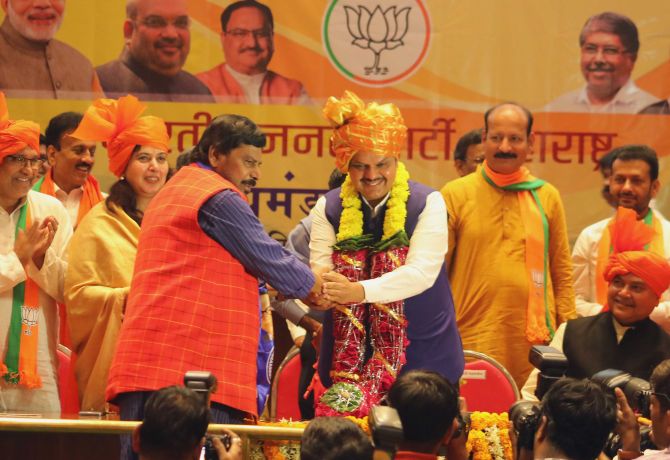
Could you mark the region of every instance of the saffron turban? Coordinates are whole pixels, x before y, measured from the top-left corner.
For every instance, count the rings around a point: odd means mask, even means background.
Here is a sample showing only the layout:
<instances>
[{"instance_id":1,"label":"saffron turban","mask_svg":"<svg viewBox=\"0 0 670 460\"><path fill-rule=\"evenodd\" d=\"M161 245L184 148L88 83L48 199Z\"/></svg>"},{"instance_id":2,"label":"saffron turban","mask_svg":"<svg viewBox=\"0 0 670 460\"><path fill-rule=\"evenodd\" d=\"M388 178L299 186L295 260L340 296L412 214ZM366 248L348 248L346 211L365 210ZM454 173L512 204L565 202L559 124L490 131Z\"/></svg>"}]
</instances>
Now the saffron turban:
<instances>
[{"instance_id":1,"label":"saffron turban","mask_svg":"<svg viewBox=\"0 0 670 460\"><path fill-rule=\"evenodd\" d=\"M134 96L130 95L114 99L98 99L87 109L81 122L71 136L79 139L105 142L109 157L109 170L117 177L122 176L127 166L133 151L137 145L153 147L168 152L169 148L169 137L166 126L163 120L154 116L140 116L146 109L146 105L142 103Z\"/></svg>"},{"instance_id":2,"label":"saffron turban","mask_svg":"<svg viewBox=\"0 0 670 460\"><path fill-rule=\"evenodd\" d=\"M18 120L14 121L9 119L9 116L4 93L0 92L0 161L4 160L5 157L23 150L28 146L38 152L39 148L39 136L40 132L39 125L33 121Z\"/></svg>"},{"instance_id":3,"label":"saffron turban","mask_svg":"<svg viewBox=\"0 0 670 460\"><path fill-rule=\"evenodd\" d=\"M639 221L634 210L619 207L610 229L613 252L604 271L604 278L609 282L617 276L630 273L642 279L659 298L670 285L670 265L664 257L658 254L644 250L645 245L649 244L656 233L652 228Z\"/></svg>"},{"instance_id":4,"label":"saffron turban","mask_svg":"<svg viewBox=\"0 0 670 460\"><path fill-rule=\"evenodd\" d=\"M393 104L379 104L372 102L367 105L356 95L349 91L345 91L341 99L330 97L323 110L324 115L335 128L330 140L332 150L335 155L337 168L345 174L351 159L358 151L365 151L384 156L398 158L405 145L407 129L399 109Z\"/></svg>"}]
</instances>

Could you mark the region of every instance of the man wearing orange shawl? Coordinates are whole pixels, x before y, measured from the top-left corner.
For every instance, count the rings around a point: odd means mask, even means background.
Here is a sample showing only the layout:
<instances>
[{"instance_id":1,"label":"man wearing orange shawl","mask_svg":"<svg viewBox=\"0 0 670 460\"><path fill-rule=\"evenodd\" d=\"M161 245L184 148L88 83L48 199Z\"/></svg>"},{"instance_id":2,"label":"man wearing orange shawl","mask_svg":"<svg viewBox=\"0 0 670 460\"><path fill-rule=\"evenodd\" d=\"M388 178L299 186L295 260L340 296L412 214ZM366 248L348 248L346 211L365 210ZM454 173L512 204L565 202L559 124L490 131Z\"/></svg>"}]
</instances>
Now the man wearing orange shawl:
<instances>
[{"instance_id":1,"label":"man wearing orange shawl","mask_svg":"<svg viewBox=\"0 0 670 460\"><path fill-rule=\"evenodd\" d=\"M644 249L655 236L655 230L638 219L635 210L620 207L608 227L612 250L604 269L603 277L608 286L607 297L608 309L596 315L571 320L561 325L551 343L552 347L564 352L568 360L567 375L576 378L588 378L597 372L607 369L618 369L648 381L653 370L661 361L670 358L670 336L663 329L650 319L650 315L658 304L661 296L670 285L670 265L664 257ZM538 371L534 370L523 389L524 399L533 399Z\"/></svg>"},{"instance_id":2,"label":"man wearing orange shawl","mask_svg":"<svg viewBox=\"0 0 670 460\"><path fill-rule=\"evenodd\" d=\"M48 172L34 184L33 189L56 198L65 206L74 230L90 209L104 198L97 180L91 173L94 163L94 156L96 148L96 142L89 140L81 140L73 138L70 134L76 129L82 118L81 114L73 112L64 112L51 119L45 133L47 141L47 152L48 160L51 166ZM59 341L67 347L71 347L65 307L61 305L59 309L60 324Z\"/></svg>"},{"instance_id":3,"label":"man wearing orange shawl","mask_svg":"<svg viewBox=\"0 0 670 460\"><path fill-rule=\"evenodd\" d=\"M475 173L450 182L441 190L448 208L449 244L447 263L450 282L453 288L458 324L465 348L488 354L503 364L511 373L518 385L523 384L531 370L528 355L531 345L548 343L557 325L575 316L570 257L564 211L558 191L552 185L530 175L524 164L533 147L532 114L526 109L514 103L504 103L489 109L485 115L482 137L486 161Z\"/></svg>"},{"instance_id":4,"label":"man wearing orange shawl","mask_svg":"<svg viewBox=\"0 0 670 460\"><path fill-rule=\"evenodd\" d=\"M650 202L657 194L660 188L658 179L659 165L656 151L645 145L626 145L614 149L609 155L613 155L612 172L610 179L610 192L617 205L635 210L639 220L655 230L654 237L644 249L670 259L670 223L661 214L650 207ZM603 276L612 248L609 229L612 218L607 218L585 228L580 234L574 246L572 255L577 312L582 316L594 315L600 312L606 304L607 294L607 285ZM662 296L658 307L651 313L651 318L664 328L666 332L670 331L670 293L666 292Z\"/></svg>"},{"instance_id":5,"label":"man wearing orange shawl","mask_svg":"<svg viewBox=\"0 0 670 460\"><path fill-rule=\"evenodd\" d=\"M142 214L148 204L164 185L168 172L167 157L169 139L165 122L156 116L141 116L147 107L133 96L125 96L118 99L97 99L87 110L76 131L71 134L73 138L105 142L109 158L109 170L118 178L125 177L112 185L107 200L99 203L84 217L71 241L68 258L69 266L65 279L64 293L73 351L77 355L74 367L82 409L102 411L106 408L105 393L109 368L114 353L132 277ZM133 195L132 204L124 197ZM143 174L133 174L139 167Z\"/></svg>"},{"instance_id":6,"label":"man wearing orange shawl","mask_svg":"<svg viewBox=\"0 0 670 460\"><path fill-rule=\"evenodd\" d=\"M0 411L21 411L57 414L60 410L57 382L57 358L58 318L56 302L62 299L63 278L67 265L64 259L64 250L72 232L67 212L56 199L31 190L31 185L38 170L39 128L36 123L21 120L15 121L9 120L4 95L0 92L0 360Z\"/></svg>"}]
</instances>

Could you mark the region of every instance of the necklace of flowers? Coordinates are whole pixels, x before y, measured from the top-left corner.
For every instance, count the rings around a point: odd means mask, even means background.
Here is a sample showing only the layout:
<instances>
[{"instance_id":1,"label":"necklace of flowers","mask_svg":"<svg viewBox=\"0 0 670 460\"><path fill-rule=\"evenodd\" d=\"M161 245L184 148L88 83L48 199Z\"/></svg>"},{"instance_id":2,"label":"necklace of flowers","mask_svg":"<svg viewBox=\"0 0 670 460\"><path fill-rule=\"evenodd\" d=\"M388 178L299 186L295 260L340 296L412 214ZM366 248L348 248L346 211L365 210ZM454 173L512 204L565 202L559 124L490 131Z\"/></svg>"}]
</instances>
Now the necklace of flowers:
<instances>
[{"instance_id":1,"label":"necklace of flowers","mask_svg":"<svg viewBox=\"0 0 670 460\"><path fill-rule=\"evenodd\" d=\"M409 173L402 162L398 162L396 174L387 204L383 227L383 233L381 245L397 238L401 239L401 245L407 245L408 241L404 230L407 213L406 204L410 194L408 185ZM343 208L337 235L337 243L359 239L363 236L363 220L362 203L358 193L352 183L348 175L341 188L340 196Z\"/></svg>"}]
</instances>

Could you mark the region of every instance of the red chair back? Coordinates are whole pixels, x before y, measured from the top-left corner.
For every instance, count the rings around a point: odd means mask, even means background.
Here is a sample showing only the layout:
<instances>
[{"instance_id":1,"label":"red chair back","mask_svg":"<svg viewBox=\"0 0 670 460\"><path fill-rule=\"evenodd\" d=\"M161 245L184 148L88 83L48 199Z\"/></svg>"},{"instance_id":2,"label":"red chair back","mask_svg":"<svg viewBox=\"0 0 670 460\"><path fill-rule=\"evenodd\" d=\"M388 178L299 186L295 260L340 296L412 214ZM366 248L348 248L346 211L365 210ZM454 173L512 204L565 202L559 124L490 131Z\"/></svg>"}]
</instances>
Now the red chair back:
<instances>
[{"instance_id":1,"label":"red chair back","mask_svg":"<svg viewBox=\"0 0 670 460\"><path fill-rule=\"evenodd\" d=\"M64 414L78 414L80 408L77 383L74 376L74 370L72 366L71 351L63 345L59 344L57 351L59 365L58 372L58 383L61 411Z\"/></svg>"},{"instance_id":2,"label":"red chair back","mask_svg":"<svg viewBox=\"0 0 670 460\"><path fill-rule=\"evenodd\" d=\"M273 380L271 392L270 417L274 421L284 419L301 420L301 415L298 403L298 394L299 380L301 369L301 364L299 350L297 347L293 347L287 354L285 358L279 366Z\"/></svg>"},{"instance_id":3,"label":"red chair back","mask_svg":"<svg viewBox=\"0 0 670 460\"><path fill-rule=\"evenodd\" d=\"M465 350L464 352L466 359L465 370L461 379L460 394L465 398L468 411L503 412L507 412L509 408L520 396L518 388L508 371L499 363L487 355L481 353Z\"/></svg>"}]
</instances>

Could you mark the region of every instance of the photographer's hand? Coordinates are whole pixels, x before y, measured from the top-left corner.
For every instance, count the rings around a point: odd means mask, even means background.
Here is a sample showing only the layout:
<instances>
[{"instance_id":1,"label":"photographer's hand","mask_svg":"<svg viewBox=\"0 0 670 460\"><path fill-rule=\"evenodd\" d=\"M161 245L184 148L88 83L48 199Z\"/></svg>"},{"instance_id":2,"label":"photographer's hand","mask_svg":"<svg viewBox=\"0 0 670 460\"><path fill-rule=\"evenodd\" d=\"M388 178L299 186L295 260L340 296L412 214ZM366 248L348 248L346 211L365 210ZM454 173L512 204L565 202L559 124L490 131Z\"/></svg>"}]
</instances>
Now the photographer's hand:
<instances>
[{"instance_id":1,"label":"photographer's hand","mask_svg":"<svg viewBox=\"0 0 670 460\"><path fill-rule=\"evenodd\" d=\"M220 460L243 460L242 449L242 443L240 437L230 430L224 429L225 434L229 435L231 439L231 445L228 451L218 436L212 436L212 443L217 452L218 458Z\"/></svg>"},{"instance_id":2,"label":"photographer's hand","mask_svg":"<svg viewBox=\"0 0 670 460\"><path fill-rule=\"evenodd\" d=\"M620 450L634 452L639 452L640 448L640 434L639 425L635 414L629 405L623 392L619 387L614 389L618 407L617 414L617 425L615 428L615 432L620 435L622 446Z\"/></svg>"}]
</instances>

